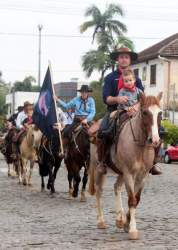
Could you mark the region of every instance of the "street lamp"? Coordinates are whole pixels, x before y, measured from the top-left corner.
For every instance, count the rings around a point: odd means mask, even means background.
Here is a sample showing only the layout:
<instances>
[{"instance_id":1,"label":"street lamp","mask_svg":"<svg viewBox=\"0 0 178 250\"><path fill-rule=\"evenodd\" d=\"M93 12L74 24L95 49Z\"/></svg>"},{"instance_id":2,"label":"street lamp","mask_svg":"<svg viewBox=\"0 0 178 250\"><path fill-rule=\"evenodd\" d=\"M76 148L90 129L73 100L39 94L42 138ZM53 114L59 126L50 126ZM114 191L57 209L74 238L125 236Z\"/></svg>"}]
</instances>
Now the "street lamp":
<instances>
[{"instance_id":1,"label":"street lamp","mask_svg":"<svg viewBox=\"0 0 178 250\"><path fill-rule=\"evenodd\" d=\"M38 60L39 58L38 63L38 86L40 86L41 82L41 32L43 27L40 23L38 26L39 36L39 56Z\"/></svg>"}]
</instances>

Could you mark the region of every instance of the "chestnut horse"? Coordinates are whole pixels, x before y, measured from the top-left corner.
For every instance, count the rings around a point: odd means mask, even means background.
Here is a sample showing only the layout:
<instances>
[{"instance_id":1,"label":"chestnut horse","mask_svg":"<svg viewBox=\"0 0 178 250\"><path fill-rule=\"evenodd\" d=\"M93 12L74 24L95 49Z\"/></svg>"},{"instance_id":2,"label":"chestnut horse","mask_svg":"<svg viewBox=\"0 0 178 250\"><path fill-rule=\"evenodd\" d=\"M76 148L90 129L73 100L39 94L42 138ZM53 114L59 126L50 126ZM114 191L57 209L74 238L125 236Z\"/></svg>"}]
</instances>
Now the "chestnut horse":
<instances>
[{"instance_id":1,"label":"chestnut horse","mask_svg":"<svg viewBox=\"0 0 178 250\"><path fill-rule=\"evenodd\" d=\"M134 117L128 120L120 132L119 136L115 145L113 145L110 151L111 158L113 162L118 170L118 176L114 185L116 212L116 224L119 228L124 227L125 231L130 233L129 234L130 239L138 239L138 231L137 231L135 215L137 206L140 200L141 194L146 178L149 174L150 169L152 168L155 154L155 149L159 144L160 140L158 130L161 120L161 110L159 104L163 93L159 93L158 97L141 95L140 100L140 109ZM101 204L101 197L103 186L105 176L98 172L96 166L97 162L96 155L91 155L91 159L90 180L89 190L92 195L96 192L98 223L98 228L102 229L106 227ZM126 217L122 204L121 193L122 187L124 184L128 195L128 211ZM96 149L94 153L96 154Z\"/></svg>"}]
</instances>

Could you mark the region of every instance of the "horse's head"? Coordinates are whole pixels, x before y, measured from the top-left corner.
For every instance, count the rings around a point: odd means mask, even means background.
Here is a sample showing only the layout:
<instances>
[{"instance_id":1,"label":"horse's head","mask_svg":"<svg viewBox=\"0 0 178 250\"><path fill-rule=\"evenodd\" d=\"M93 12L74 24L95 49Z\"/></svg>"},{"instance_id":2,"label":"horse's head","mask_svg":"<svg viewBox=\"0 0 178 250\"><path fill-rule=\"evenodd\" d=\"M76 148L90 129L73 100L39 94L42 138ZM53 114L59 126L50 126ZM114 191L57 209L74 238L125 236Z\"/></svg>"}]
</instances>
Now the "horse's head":
<instances>
[{"instance_id":1,"label":"horse's head","mask_svg":"<svg viewBox=\"0 0 178 250\"><path fill-rule=\"evenodd\" d=\"M162 91L157 97L153 96L145 96L143 93L140 98L140 99L142 119L143 121L143 125L145 129L148 136L148 138L152 139L152 142L155 146L156 145L160 142L159 132L159 128L161 124L161 114L162 114L160 106L160 101L162 97Z\"/></svg>"},{"instance_id":2,"label":"horse's head","mask_svg":"<svg viewBox=\"0 0 178 250\"><path fill-rule=\"evenodd\" d=\"M34 124L30 126L27 133L27 137L28 143L31 147L35 148L39 148L40 144L41 144L42 132L38 129L36 125L35 126Z\"/></svg>"}]
</instances>

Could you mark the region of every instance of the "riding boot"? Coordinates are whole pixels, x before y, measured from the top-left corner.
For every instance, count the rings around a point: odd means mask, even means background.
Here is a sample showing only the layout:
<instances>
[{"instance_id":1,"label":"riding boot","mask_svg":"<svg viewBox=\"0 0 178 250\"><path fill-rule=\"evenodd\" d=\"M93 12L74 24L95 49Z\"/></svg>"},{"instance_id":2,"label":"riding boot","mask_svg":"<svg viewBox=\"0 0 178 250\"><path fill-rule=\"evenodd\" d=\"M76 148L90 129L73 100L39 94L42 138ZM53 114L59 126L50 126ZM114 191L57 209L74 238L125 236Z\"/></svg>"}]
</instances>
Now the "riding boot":
<instances>
[{"instance_id":1,"label":"riding boot","mask_svg":"<svg viewBox=\"0 0 178 250\"><path fill-rule=\"evenodd\" d=\"M97 148L98 162L99 162L97 166L97 168L98 172L102 174L106 174L107 172L107 166L104 162L106 151L106 142L105 144L104 140L100 139L97 139Z\"/></svg>"},{"instance_id":2,"label":"riding boot","mask_svg":"<svg viewBox=\"0 0 178 250\"><path fill-rule=\"evenodd\" d=\"M151 174L154 175L161 175L162 173L158 168L157 166L156 166L159 153L161 145L161 142L159 147L158 145L157 149L156 147L155 150L155 157L152 169L150 171Z\"/></svg>"}]
</instances>

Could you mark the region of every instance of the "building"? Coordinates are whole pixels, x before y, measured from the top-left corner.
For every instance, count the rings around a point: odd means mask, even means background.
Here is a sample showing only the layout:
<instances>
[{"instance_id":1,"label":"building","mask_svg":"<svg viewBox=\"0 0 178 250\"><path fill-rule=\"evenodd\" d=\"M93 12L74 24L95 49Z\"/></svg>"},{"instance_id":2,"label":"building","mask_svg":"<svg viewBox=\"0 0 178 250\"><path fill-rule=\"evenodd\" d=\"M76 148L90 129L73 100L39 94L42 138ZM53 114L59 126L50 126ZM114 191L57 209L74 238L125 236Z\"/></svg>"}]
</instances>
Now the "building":
<instances>
[{"instance_id":1,"label":"building","mask_svg":"<svg viewBox=\"0 0 178 250\"><path fill-rule=\"evenodd\" d=\"M71 100L72 98L76 97L78 93L77 94L77 89L80 89L81 85L84 84L89 84L85 82L79 82L78 79L71 79L71 81L67 82L61 82L54 85L54 87L56 95L64 101L67 102Z\"/></svg>"},{"instance_id":2,"label":"building","mask_svg":"<svg viewBox=\"0 0 178 250\"><path fill-rule=\"evenodd\" d=\"M151 95L155 95L162 91L164 95L163 96L163 100L162 104L164 110L168 110L171 106L173 102L177 102L178 100L178 58L178 33L175 34L148 48L138 53L138 60L131 66L137 76L139 76L142 81L145 88L145 93Z\"/></svg>"},{"instance_id":3,"label":"building","mask_svg":"<svg viewBox=\"0 0 178 250\"><path fill-rule=\"evenodd\" d=\"M18 92L11 93L7 95L6 96L6 104L8 108L7 117L9 117L12 113L16 112L18 107L21 106L23 106L25 101L29 101L30 103L34 103L38 100L39 92L30 92L16 91Z\"/></svg>"}]
</instances>

